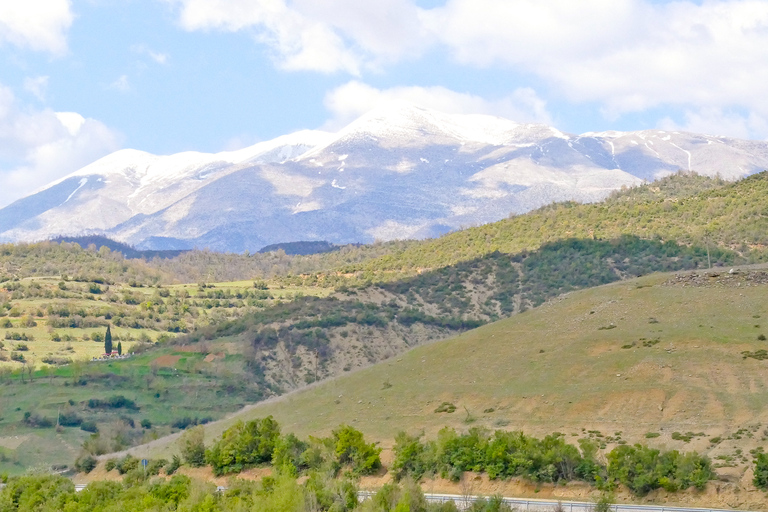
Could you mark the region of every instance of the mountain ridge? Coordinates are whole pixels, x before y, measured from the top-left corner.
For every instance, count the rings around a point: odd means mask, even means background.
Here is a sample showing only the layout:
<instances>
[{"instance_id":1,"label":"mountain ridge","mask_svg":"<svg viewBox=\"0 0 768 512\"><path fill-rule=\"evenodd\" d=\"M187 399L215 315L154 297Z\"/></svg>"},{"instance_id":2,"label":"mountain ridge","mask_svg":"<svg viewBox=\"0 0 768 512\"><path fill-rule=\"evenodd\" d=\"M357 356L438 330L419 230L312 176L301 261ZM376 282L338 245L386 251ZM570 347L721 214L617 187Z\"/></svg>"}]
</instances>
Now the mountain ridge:
<instances>
[{"instance_id":1,"label":"mountain ridge","mask_svg":"<svg viewBox=\"0 0 768 512\"><path fill-rule=\"evenodd\" d=\"M254 251L271 244L315 239L340 244L414 238L431 238L462 227L487 223L558 201L594 202L603 199L613 190L642 183L682 169L734 179L768 167L768 143L656 130L569 135L547 125L523 124L492 116L446 114L399 102L369 112L336 133L304 130L239 150L212 154L187 152L161 157L136 150L119 150L0 210L0 242L32 241L62 236L103 235L143 250L207 248L231 252Z\"/></svg>"}]
</instances>

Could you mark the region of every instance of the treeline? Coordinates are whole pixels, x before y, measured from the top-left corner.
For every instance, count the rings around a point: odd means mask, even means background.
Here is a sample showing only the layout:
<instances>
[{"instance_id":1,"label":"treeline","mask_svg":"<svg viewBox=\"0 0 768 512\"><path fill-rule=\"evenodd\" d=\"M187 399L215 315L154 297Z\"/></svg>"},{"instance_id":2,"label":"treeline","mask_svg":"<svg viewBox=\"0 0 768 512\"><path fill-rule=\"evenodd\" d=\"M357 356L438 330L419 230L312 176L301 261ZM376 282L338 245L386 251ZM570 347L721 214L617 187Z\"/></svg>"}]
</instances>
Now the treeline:
<instances>
[{"instance_id":1,"label":"treeline","mask_svg":"<svg viewBox=\"0 0 768 512\"><path fill-rule=\"evenodd\" d=\"M684 173L615 193L610 199L600 203L578 204L573 202L557 203L538 210L493 223L452 233L439 238L411 245L403 250L341 269L345 273L381 280L391 279L395 275L427 268L434 269L478 258L496 251L508 254L535 250L546 243L569 238L596 239L611 239L627 234L647 239L673 240L683 245L694 244L716 246L736 250L752 261L764 261L767 254L760 248L768 245L768 218L764 210L764 201L768 191L768 172L762 172L735 182L730 182Z\"/></svg>"},{"instance_id":2,"label":"treeline","mask_svg":"<svg viewBox=\"0 0 768 512\"><path fill-rule=\"evenodd\" d=\"M421 488L412 482L385 485L369 499L359 502L357 482L347 478L333 479L316 472L302 483L288 473L266 478L258 482L233 480L225 491L218 491L215 485L192 480L184 475L175 475L167 480L126 479L122 482L93 482L80 492L76 492L72 481L60 476L28 476L10 479L0 494L0 509L4 512L138 512L153 511L176 512L348 512L356 511L365 512L459 512L455 502L428 503ZM462 510L470 512L513 512L498 495L472 503Z\"/></svg>"},{"instance_id":3,"label":"treeline","mask_svg":"<svg viewBox=\"0 0 768 512\"><path fill-rule=\"evenodd\" d=\"M417 480L425 475L440 476L458 481L465 471L486 473L492 479L504 479L522 477L535 482L563 483L578 480L594 484L604 489L611 489L618 484L622 484L639 496L660 488L672 492L691 487L702 489L715 475L709 457L695 453L682 454L675 450L664 452L641 445L620 445L607 454L607 465L598 460L598 444L588 439L579 439L579 448L565 442L563 434L554 434L538 439L519 432L498 431L490 432L481 428L473 428L461 435L449 427L440 431L436 440L424 441L417 437L400 432L395 439L395 457L391 469L398 479L409 477Z\"/></svg>"},{"instance_id":4,"label":"treeline","mask_svg":"<svg viewBox=\"0 0 768 512\"><path fill-rule=\"evenodd\" d=\"M171 460L151 460L144 469L137 458L130 456L106 461L106 470L116 469L123 477L123 483L97 481L77 495L67 481L53 477L24 477L10 480L0 495L0 510L121 510L153 510L157 505L163 510L223 510L327 511L456 510L452 504L428 505L416 482L425 477L443 476L458 481L465 471L488 474L491 479L523 478L535 482L565 483L580 479L609 494L622 484L639 496L658 488L673 492L693 487L701 489L715 477L708 457L694 453L665 452L640 445L619 445L603 458L598 458L598 446L589 439L579 439L579 447L567 443L563 435L556 433L540 439L517 432L496 431L474 428L462 434L448 427L440 431L436 439L427 441L401 432L395 437L394 460L389 468L394 474L396 483L386 485L367 501L359 502L356 481L361 476L381 471L380 448L366 441L361 431L343 424L327 437L301 440L292 434L282 434L279 424L271 417L238 423L226 430L211 446L206 448L202 427L190 428L179 440L180 453ZM252 467L272 467L272 474L256 483L230 479L227 490L216 494L213 488L178 475L166 480L152 479L157 474L174 475L183 464L195 467L210 465L215 475L233 475ZM508 511L499 496L476 502L470 510L483 511ZM78 469L91 471L97 461L85 458L78 461ZM97 498L105 493L112 502L105 509L106 502ZM148 508L134 509L138 502Z\"/></svg>"}]
</instances>

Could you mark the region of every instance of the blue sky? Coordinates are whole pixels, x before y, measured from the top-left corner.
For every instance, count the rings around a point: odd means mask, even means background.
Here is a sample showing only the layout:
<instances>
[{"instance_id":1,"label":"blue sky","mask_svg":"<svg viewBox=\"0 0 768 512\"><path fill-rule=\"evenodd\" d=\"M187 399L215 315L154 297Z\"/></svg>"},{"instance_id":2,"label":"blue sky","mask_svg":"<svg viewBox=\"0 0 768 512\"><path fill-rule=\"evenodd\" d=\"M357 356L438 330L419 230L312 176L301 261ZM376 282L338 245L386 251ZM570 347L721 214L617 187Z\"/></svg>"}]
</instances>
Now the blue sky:
<instances>
[{"instance_id":1,"label":"blue sky","mask_svg":"<svg viewBox=\"0 0 768 512\"><path fill-rule=\"evenodd\" d=\"M638 0L247 0L28 0L21 2L0 2L0 207L112 151L128 147L164 154L186 150L213 151L237 148L304 128L336 129L384 101L403 99L448 112L493 114L519 121L548 123L569 132L658 128L679 129L754 139L768 138L768 0L677 2Z\"/></svg>"}]
</instances>

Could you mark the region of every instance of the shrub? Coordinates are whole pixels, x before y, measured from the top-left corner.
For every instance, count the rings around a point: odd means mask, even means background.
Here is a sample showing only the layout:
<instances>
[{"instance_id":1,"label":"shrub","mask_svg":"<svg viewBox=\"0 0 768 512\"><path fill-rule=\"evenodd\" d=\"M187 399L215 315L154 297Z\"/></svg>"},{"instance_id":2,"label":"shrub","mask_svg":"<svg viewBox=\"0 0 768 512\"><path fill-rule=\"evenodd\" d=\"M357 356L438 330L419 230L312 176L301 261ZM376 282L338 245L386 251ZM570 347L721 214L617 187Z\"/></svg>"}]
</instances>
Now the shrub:
<instances>
[{"instance_id":1,"label":"shrub","mask_svg":"<svg viewBox=\"0 0 768 512\"><path fill-rule=\"evenodd\" d=\"M608 477L626 486L635 494L644 495L655 489L663 488L669 492L694 486L702 490L707 482L715 476L711 468L711 463L708 457L694 453L681 454L675 450L663 453L658 450L648 448L639 444L632 446L623 445L617 447L608 454Z\"/></svg>"},{"instance_id":2,"label":"shrub","mask_svg":"<svg viewBox=\"0 0 768 512\"><path fill-rule=\"evenodd\" d=\"M77 471L83 473L90 473L97 465L97 460L89 454L88 455L82 456L76 460L74 466Z\"/></svg>"},{"instance_id":3,"label":"shrub","mask_svg":"<svg viewBox=\"0 0 768 512\"><path fill-rule=\"evenodd\" d=\"M451 413L455 412L456 408L456 406L452 403L446 402L442 402L435 410L434 412L437 413Z\"/></svg>"},{"instance_id":4,"label":"shrub","mask_svg":"<svg viewBox=\"0 0 768 512\"><path fill-rule=\"evenodd\" d=\"M167 465L165 469L166 475L171 475L175 473L182 464L181 458L177 455L173 455L171 462Z\"/></svg>"},{"instance_id":5,"label":"shrub","mask_svg":"<svg viewBox=\"0 0 768 512\"><path fill-rule=\"evenodd\" d=\"M116 462L115 467L121 475L123 475L133 470L138 469L141 460L130 455L126 455L126 456Z\"/></svg>"},{"instance_id":6,"label":"shrub","mask_svg":"<svg viewBox=\"0 0 768 512\"><path fill-rule=\"evenodd\" d=\"M53 423L50 419L40 416L36 413L33 413L28 411L24 413L22 422L26 425L35 428L49 428L53 427Z\"/></svg>"},{"instance_id":7,"label":"shrub","mask_svg":"<svg viewBox=\"0 0 768 512\"><path fill-rule=\"evenodd\" d=\"M755 458L754 463L755 462L753 483L757 488L765 490L768 489L768 454L762 453L758 453Z\"/></svg>"},{"instance_id":8,"label":"shrub","mask_svg":"<svg viewBox=\"0 0 768 512\"><path fill-rule=\"evenodd\" d=\"M66 411L59 414L58 419L58 423L59 425L71 427L80 426L83 422L82 418L77 415L74 411Z\"/></svg>"},{"instance_id":9,"label":"shrub","mask_svg":"<svg viewBox=\"0 0 768 512\"><path fill-rule=\"evenodd\" d=\"M362 432L350 426L343 425L332 433L335 441L335 452L341 464L351 464L354 473L362 475L371 474L381 467L381 462L380 458L381 448L377 448L373 442L369 444L365 442Z\"/></svg>"},{"instance_id":10,"label":"shrub","mask_svg":"<svg viewBox=\"0 0 768 512\"><path fill-rule=\"evenodd\" d=\"M165 459L158 459L156 460L150 460L148 464L146 469L147 475L153 476L159 474L160 470L164 468L169 462Z\"/></svg>"},{"instance_id":11,"label":"shrub","mask_svg":"<svg viewBox=\"0 0 768 512\"><path fill-rule=\"evenodd\" d=\"M105 400L90 398L87 403L88 407L93 409L98 408L116 409L123 408L131 410L139 410L139 408L134 401L127 398L121 395L117 395L108 398Z\"/></svg>"},{"instance_id":12,"label":"shrub","mask_svg":"<svg viewBox=\"0 0 768 512\"><path fill-rule=\"evenodd\" d=\"M80 426L80 429L84 431L92 433L96 433L98 432L98 428L95 422L91 421L83 421Z\"/></svg>"},{"instance_id":13,"label":"shrub","mask_svg":"<svg viewBox=\"0 0 768 512\"><path fill-rule=\"evenodd\" d=\"M240 472L245 468L271 461L275 447L280 436L279 424L270 416L269 416L261 420L257 419L244 423L240 421L225 431L221 439L206 452L206 461L211 465L214 472L217 476L227 473Z\"/></svg>"},{"instance_id":14,"label":"shrub","mask_svg":"<svg viewBox=\"0 0 768 512\"><path fill-rule=\"evenodd\" d=\"M205 432L203 426L198 426L183 433L179 441L181 448L181 453L183 458L186 463L193 467L199 467L204 465L206 460L206 455L204 441L204 436Z\"/></svg>"}]
</instances>

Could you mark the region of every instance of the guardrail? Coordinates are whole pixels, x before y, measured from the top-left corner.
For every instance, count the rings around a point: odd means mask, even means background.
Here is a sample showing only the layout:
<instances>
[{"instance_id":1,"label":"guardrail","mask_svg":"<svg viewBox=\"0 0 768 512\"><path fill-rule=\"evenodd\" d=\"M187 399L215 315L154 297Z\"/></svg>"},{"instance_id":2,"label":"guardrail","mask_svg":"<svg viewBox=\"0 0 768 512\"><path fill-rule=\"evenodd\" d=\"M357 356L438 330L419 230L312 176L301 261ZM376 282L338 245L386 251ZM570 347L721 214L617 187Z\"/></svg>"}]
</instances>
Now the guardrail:
<instances>
[{"instance_id":1,"label":"guardrail","mask_svg":"<svg viewBox=\"0 0 768 512\"><path fill-rule=\"evenodd\" d=\"M519 512L553 512L559 505L564 512L594 512L595 504L590 502L558 501L535 499L514 498L504 497L503 502ZM610 506L611 512L743 512L728 509L676 507L653 505L643 505L615 504ZM426 501L441 503L453 501L460 510L469 508L471 504L482 497L476 496L468 496L445 494L425 494ZM360 491L357 498L361 501L369 499L376 493L369 491Z\"/></svg>"}]
</instances>

